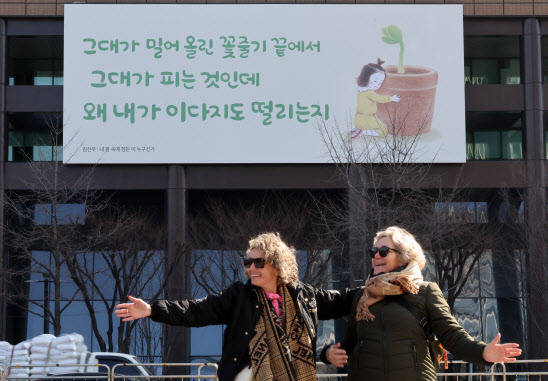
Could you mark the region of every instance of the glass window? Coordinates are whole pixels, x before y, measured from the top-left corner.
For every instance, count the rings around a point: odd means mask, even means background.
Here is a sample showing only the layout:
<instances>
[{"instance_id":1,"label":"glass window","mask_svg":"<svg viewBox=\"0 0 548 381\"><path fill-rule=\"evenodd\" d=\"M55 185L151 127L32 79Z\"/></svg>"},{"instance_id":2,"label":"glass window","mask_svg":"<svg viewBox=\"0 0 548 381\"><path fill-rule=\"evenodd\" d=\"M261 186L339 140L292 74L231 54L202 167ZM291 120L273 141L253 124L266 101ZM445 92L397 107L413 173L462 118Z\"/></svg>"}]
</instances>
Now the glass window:
<instances>
[{"instance_id":1,"label":"glass window","mask_svg":"<svg viewBox=\"0 0 548 381\"><path fill-rule=\"evenodd\" d=\"M523 158L523 144L521 112L467 112L466 116L467 120L466 125L467 130L466 134L467 148L466 146L467 160L518 160Z\"/></svg>"},{"instance_id":2,"label":"glass window","mask_svg":"<svg viewBox=\"0 0 548 381\"><path fill-rule=\"evenodd\" d=\"M434 206L436 212L439 216L440 221L459 223L488 223L488 211L486 202L467 202L436 202Z\"/></svg>"},{"instance_id":3,"label":"glass window","mask_svg":"<svg viewBox=\"0 0 548 381\"><path fill-rule=\"evenodd\" d=\"M8 113L8 161L62 161L62 115L59 113L22 112L24 113Z\"/></svg>"},{"instance_id":4,"label":"glass window","mask_svg":"<svg viewBox=\"0 0 548 381\"><path fill-rule=\"evenodd\" d=\"M521 259L508 252L510 261L506 260L500 261L500 254L504 255L499 247L496 254L490 250L486 250L474 265L470 257L465 272L473 266L465 281L464 287L461 293L456 297L454 307L454 314L458 321L473 338L489 342L499 332L516 339L523 336L521 332L525 321L519 317L521 312L526 309L524 296L518 294L518 288L521 283L516 275L520 270ZM508 289L501 293L501 289Z\"/></svg>"},{"instance_id":5,"label":"glass window","mask_svg":"<svg viewBox=\"0 0 548 381\"><path fill-rule=\"evenodd\" d=\"M86 209L84 204L58 204L55 208L50 204L35 204L34 219L38 225L51 225L53 221L57 220L57 225L81 224L85 224L85 215Z\"/></svg>"},{"instance_id":6,"label":"glass window","mask_svg":"<svg viewBox=\"0 0 548 381\"><path fill-rule=\"evenodd\" d=\"M223 325L215 325L213 326L208 326L197 328L191 328L191 352L192 356L208 357L215 356L221 356L222 346Z\"/></svg>"},{"instance_id":7,"label":"glass window","mask_svg":"<svg viewBox=\"0 0 548 381\"><path fill-rule=\"evenodd\" d=\"M507 131L502 131L502 159L519 159L523 158L522 143L522 130L509 130Z\"/></svg>"},{"instance_id":8,"label":"glass window","mask_svg":"<svg viewBox=\"0 0 548 381\"><path fill-rule=\"evenodd\" d=\"M501 155L500 148L501 148L500 135L500 131L474 131L474 159L478 160L495 159L499 159Z\"/></svg>"},{"instance_id":9,"label":"glass window","mask_svg":"<svg viewBox=\"0 0 548 381\"><path fill-rule=\"evenodd\" d=\"M465 83L473 85L500 84L520 84L521 80L520 53L520 42L519 37L509 36L500 36L496 37L484 36L469 36L464 38L465 76Z\"/></svg>"},{"instance_id":10,"label":"glass window","mask_svg":"<svg viewBox=\"0 0 548 381\"><path fill-rule=\"evenodd\" d=\"M63 85L63 36L14 36L8 38L8 73L9 85L25 85L42 86Z\"/></svg>"},{"instance_id":11,"label":"glass window","mask_svg":"<svg viewBox=\"0 0 548 381\"><path fill-rule=\"evenodd\" d=\"M115 365L122 364L130 364L126 358L120 357L105 357L101 356L97 357L99 364L107 365L111 370L116 366L115 371L114 369L114 374L134 376L140 376L141 374L140 370L139 370L138 366L129 365L125 365L117 366Z\"/></svg>"},{"instance_id":12,"label":"glass window","mask_svg":"<svg viewBox=\"0 0 548 381\"><path fill-rule=\"evenodd\" d=\"M545 135L545 156L547 160L548 158L548 130L546 130Z\"/></svg>"}]
</instances>

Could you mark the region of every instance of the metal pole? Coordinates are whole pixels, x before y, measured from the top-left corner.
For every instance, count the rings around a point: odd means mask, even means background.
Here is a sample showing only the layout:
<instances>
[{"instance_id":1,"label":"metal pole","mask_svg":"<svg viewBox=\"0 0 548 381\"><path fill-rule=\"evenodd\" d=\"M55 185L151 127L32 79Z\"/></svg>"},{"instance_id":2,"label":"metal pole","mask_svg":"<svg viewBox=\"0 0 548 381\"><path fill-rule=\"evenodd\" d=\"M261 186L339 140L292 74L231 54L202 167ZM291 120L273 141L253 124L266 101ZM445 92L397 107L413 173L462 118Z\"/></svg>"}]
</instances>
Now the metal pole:
<instances>
[{"instance_id":1,"label":"metal pole","mask_svg":"<svg viewBox=\"0 0 548 381\"><path fill-rule=\"evenodd\" d=\"M44 333L48 334L49 332L49 324L47 316L48 316L49 308L49 278L45 277L43 281L44 283Z\"/></svg>"}]
</instances>

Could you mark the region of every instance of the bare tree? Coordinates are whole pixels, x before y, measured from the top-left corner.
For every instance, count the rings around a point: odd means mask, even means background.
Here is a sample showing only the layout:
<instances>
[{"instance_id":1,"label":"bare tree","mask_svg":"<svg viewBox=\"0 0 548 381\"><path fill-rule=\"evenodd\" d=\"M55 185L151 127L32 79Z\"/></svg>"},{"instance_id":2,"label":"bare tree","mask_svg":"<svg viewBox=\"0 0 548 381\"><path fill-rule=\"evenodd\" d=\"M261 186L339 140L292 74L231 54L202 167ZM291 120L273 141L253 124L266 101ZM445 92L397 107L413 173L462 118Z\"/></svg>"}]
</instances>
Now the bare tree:
<instances>
[{"instance_id":1,"label":"bare tree","mask_svg":"<svg viewBox=\"0 0 548 381\"><path fill-rule=\"evenodd\" d=\"M67 263L76 253L89 250L90 241L85 230L86 218L106 208L109 199L99 191L92 188L93 167L75 173L68 170L61 160L62 116L58 114L46 120L49 130L49 138L39 143L44 147L48 147L48 153L42 150L35 154L34 160L52 160L51 162L33 161L33 157L27 155L30 176L23 180L25 184L23 191L10 191L5 198L5 208L8 219L5 227L6 237L13 262L19 264L10 268L7 275L13 289L8 299L18 304L31 314L41 317L52 326L55 335L61 334L61 316L76 296L75 292L67 294L63 293ZM47 300L27 300L27 284L21 280L27 279L30 273L42 274ZM49 296L49 285L53 286L53 295ZM49 307L49 302L53 302L53 308ZM40 255L40 250L48 255Z\"/></svg>"},{"instance_id":2,"label":"bare tree","mask_svg":"<svg viewBox=\"0 0 548 381\"><path fill-rule=\"evenodd\" d=\"M83 301L89 313L92 331L101 350L128 352L137 322L125 323L114 317L113 312L116 304L127 299L127 295L144 295L153 300L162 295L171 272L169 267L165 265L164 249L166 245L164 224L145 211L122 208L114 204L112 197L93 187L94 166L72 171L61 161L62 114L47 120L50 136L39 144L51 148L46 157L40 158L36 154L43 154L46 150L41 150L32 157L27 155L31 176L25 179L25 191L8 193L5 204L8 218L6 233L13 265L8 271L11 287L10 301L19 305L29 313L40 317L53 326L53 333L58 336L62 331L62 314L76 298ZM49 292L50 284L53 289L52 296L46 292L44 298L35 299L29 298L27 279L33 273L31 281L44 281L44 289ZM153 342L149 340L144 352L154 352ZM53 162L32 161L46 159ZM37 275L41 274L42 279L34 279Z\"/></svg>"},{"instance_id":3,"label":"bare tree","mask_svg":"<svg viewBox=\"0 0 548 381\"><path fill-rule=\"evenodd\" d=\"M508 284L525 312L524 320L526 320L523 336L528 338L529 345L525 348L528 358L540 358L544 356L545 344L548 340L548 331L546 317L544 311L545 307L548 303L548 264L546 260L548 244L548 211L540 211L544 216L544 223L539 224L538 221L533 221L534 217L527 215L527 190L515 189L503 189L498 193L502 203L505 207L505 214L504 223L506 230L504 239L506 250L501 251L500 256L501 269L505 277L518 280ZM537 367L536 370L547 370Z\"/></svg>"},{"instance_id":4,"label":"bare tree","mask_svg":"<svg viewBox=\"0 0 548 381\"><path fill-rule=\"evenodd\" d=\"M101 350L112 351L116 348L121 352L129 352L137 321L127 323L116 318L113 314L116 304L127 299L127 295L138 295L154 300L164 294L167 280L173 272L166 265L164 252L166 235L163 224L157 221L146 211L112 208L106 213L102 213L93 217L90 222L89 237L102 237L91 245L91 251L77 253L67 263L71 278L77 287L90 314L93 332ZM95 305L97 301L105 309L108 328L106 332L101 331ZM114 330L117 323L117 342L114 341ZM153 347L145 350L152 351Z\"/></svg>"},{"instance_id":5,"label":"bare tree","mask_svg":"<svg viewBox=\"0 0 548 381\"><path fill-rule=\"evenodd\" d=\"M211 195L205 202L202 210L188 220L188 245L193 248L191 269L192 279L196 287L193 291L193 297L217 292L237 280L243 280L242 261L248 241L251 237L264 232L273 231L280 233L284 241L298 249L299 266L301 270L301 280L319 287L327 287L329 281L326 269L333 260L337 260L341 254L337 242L325 231L316 214L314 200L307 194L292 192L266 192L258 197L246 200L239 199L232 202Z\"/></svg>"},{"instance_id":6,"label":"bare tree","mask_svg":"<svg viewBox=\"0 0 548 381\"><path fill-rule=\"evenodd\" d=\"M344 231L349 238L350 250L348 265L353 279L361 282L370 270L370 262L364 255L364 248L369 246L374 235L377 231L392 225L402 226L416 235L429 255L441 288L447 291L449 304L453 309L455 301L461 293L467 278L485 252L491 248L496 233L491 226L478 229L477 222L457 218L447 219L448 207L468 199L459 175L455 180L455 186L445 190L432 170L436 152L427 152L421 141L421 133L429 121L425 117L415 129L420 134L411 136L401 134L407 122L404 114L390 119L392 135L381 137L368 136L350 139L352 125L327 124L324 120L318 127L332 162L337 166L340 178L346 185L346 193L343 199L335 203L318 203L319 210L328 210L333 219L324 218L339 237Z\"/></svg>"}]
</instances>

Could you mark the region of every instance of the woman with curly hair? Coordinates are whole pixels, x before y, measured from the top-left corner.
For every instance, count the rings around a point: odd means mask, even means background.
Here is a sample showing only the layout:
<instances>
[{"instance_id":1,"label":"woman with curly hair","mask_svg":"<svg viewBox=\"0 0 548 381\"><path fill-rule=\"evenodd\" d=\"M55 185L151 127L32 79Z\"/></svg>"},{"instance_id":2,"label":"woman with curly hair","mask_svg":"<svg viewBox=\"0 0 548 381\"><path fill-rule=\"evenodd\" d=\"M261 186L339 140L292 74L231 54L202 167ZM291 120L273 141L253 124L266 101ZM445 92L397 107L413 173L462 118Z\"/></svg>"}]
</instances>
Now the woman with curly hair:
<instances>
[{"instance_id":1,"label":"woman with curly hair","mask_svg":"<svg viewBox=\"0 0 548 381\"><path fill-rule=\"evenodd\" d=\"M356 294L350 319L343 344L332 345L322 352L322 359L341 368L350 359L349 380L377 380L396 381L416 380L435 381L439 359L434 354L434 334L445 348L459 359L469 362L482 364L511 361L521 354L518 343L499 344L500 334L489 344L474 340L456 321L438 285L432 282L424 282L421 272L425 265L426 259L421 247L413 235L404 229L393 226L376 234L370 252L373 270L364 287Z\"/></svg>"},{"instance_id":2,"label":"woman with curly hair","mask_svg":"<svg viewBox=\"0 0 548 381\"><path fill-rule=\"evenodd\" d=\"M285 244L277 233L264 233L250 240L247 255L243 261L247 283L235 282L222 292L197 300L168 301L162 300L149 304L139 298L129 297L131 302L117 305L116 315L126 321L147 317L157 322L194 327L218 324L227 324L224 334L222 358L219 365L218 378L222 381L235 380L275 380L279 381L316 380L316 332L318 320L333 319L348 315L357 289L340 291L318 289L299 281L295 249Z\"/></svg>"}]
</instances>

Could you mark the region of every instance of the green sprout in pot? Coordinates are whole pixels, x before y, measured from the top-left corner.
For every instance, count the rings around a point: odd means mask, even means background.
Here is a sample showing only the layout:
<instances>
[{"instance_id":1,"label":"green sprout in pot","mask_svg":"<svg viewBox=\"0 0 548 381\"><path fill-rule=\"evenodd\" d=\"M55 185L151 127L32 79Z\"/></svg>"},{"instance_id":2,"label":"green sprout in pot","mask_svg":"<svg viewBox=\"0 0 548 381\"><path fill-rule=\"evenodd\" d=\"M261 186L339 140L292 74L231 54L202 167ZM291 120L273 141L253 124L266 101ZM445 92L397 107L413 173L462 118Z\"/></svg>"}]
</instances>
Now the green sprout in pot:
<instances>
[{"instance_id":1,"label":"green sprout in pot","mask_svg":"<svg viewBox=\"0 0 548 381\"><path fill-rule=\"evenodd\" d=\"M406 73L403 65L403 61L404 45L403 40L402 33L399 27L392 25L382 28L382 39L385 43L390 44L400 44L400 52L398 66L398 73Z\"/></svg>"}]
</instances>

